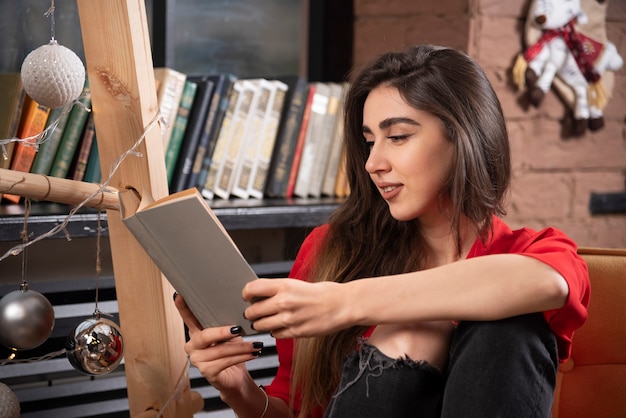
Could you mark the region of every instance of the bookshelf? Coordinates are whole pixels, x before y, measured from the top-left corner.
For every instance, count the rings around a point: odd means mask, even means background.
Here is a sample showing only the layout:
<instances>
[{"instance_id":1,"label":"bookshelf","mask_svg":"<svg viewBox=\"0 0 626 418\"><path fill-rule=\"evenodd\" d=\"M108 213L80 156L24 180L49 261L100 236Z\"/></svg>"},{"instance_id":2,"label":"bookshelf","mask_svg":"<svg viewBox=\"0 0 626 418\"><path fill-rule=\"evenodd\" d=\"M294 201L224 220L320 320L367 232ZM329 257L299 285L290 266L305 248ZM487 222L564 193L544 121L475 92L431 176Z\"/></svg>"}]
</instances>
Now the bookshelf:
<instances>
[{"instance_id":1,"label":"bookshelf","mask_svg":"<svg viewBox=\"0 0 626 418\"><path fill-rule=\"evenodd\" d=\"M279 228L310 228L324 223L341 202L340 198L311 198L289 200L283 199L245 200L232 200L214 201L211 205L214 211L227 230L249 230ZM32 207L28 220L28 232L35 236L41 235L63 221L71 208L66 205L55 203L36 203ZM0 205L0 242L21 242L20 234L23 228L24 218L24 207L20 205ZM94 209L84 209L72 217L66 229L72 238L88 238L96 236L97 214ZM101 226L105 230L104 235L108 235L106 231L107 223L107 213L101 213ZM50 238L64 239L65 235L62 232Z\"/></svg>"}]
</instances>

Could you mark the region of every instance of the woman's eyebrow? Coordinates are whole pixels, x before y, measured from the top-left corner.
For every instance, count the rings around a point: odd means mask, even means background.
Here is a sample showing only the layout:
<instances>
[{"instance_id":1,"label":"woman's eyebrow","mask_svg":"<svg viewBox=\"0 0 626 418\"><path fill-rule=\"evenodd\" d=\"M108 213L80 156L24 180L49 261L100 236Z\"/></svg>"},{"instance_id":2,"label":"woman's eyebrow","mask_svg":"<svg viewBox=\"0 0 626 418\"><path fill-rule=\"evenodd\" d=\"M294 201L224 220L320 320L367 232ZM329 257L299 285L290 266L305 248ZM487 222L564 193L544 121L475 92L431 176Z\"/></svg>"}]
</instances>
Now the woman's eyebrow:
<instances>
[{"instance_id":1,"label":"woman's eyebrow","mask_svg":"<svg viewBox=\"0 0 626 418\"><path fill-rule=\"evenodd\" d=\"M407 117L395 117L389 118L384 120L379 123L379 129L385 129L390 127L396 124L401 124L401 123L413 125L417 126L421 124L412 119ZM372 133L371 129L366 125L362 125L362 133Z\"/></svg>"},{"instance_id":2,"label":"woman's eyebrow","mask_svg":"<svg viewBox=\"0 0 626 418\"><path fill-rule=\"evenodd\" d=\"M379 128L381 129L385 129L397 124L403 123L413 125L420 125L416 121L410 118L406 117L392 117L394 118L389 118L384 120L379 123Z\"/></svg>"}]
</instances>

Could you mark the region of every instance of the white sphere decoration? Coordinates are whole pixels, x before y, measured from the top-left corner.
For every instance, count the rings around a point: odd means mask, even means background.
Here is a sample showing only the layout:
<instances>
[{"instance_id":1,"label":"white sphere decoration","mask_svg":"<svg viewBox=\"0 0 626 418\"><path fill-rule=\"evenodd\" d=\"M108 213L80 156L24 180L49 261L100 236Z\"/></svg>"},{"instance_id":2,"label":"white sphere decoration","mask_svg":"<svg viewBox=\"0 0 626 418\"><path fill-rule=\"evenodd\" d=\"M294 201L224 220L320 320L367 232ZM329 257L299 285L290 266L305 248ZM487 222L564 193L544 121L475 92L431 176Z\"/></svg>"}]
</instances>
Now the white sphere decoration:
<instances>
[{"instance_id":1,"label":"white sphere decoration","mask_svg":"<svg viewBox=\"0 0 626 418\"><path fill-rule=\"evenodd\" d=\"M36 348L48 339L54 326L55 321L54 310L48 299L39 292L28 289L27 285L22 285L22 289L8 293L0 299L0 343L5 346L17 350L26 350Z\"/></svg>"},{"instance_id":2,"label":"white sphere decoration","mask_svg":"<svg viewBox=\"0 0 626 418\"><path fill-rule=\"evenodd\" d=\"M22 63L21 72L22 83L27 94L39 104L52 108L62 107L76 100L83 91L85 80L85 69L81 60L73 51L59 44L54 39L48 44L40 47L30 52Z\"/></svg>"},{"instance_id":3,"label":"white sphere decoration","mask_svg":"<svg viewBox=\"0 0 626 418\"><path fill-rule=\"evenodd\" d=\"M18 398L8 386L1 382L0 383L0 418L20 418L20 406Z\"/></svg>"}]
</instances>

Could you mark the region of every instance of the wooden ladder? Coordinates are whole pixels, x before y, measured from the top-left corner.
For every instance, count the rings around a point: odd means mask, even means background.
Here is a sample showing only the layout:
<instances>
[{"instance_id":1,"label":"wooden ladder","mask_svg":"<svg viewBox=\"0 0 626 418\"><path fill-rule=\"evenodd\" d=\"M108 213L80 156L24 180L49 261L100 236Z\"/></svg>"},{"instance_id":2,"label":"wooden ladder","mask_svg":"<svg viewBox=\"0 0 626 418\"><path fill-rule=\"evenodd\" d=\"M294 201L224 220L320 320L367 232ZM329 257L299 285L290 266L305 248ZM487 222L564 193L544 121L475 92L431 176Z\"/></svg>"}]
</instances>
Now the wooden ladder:
<instances>
[{"instance_id":1,"label":"wooden ladder","mask_svg":"<svg viewBox=\"0 0 626 418\"><path fill-rule=\"evenodd\" d=\"M172 300L173 289L123 224L116 209L116 192L131 189L141 196L148 194L157 199L168 194L161 129L157 123L153 129L147 129L159 115L145 5L144 0L77 0L86 61L86 66L92 97L92 109L98 135L98 149L104 178L108 178L108 168L145 134L145 139L137 149L141 156L131 156L125 159L109 183L112 193L102 193L88 205L106 209L120 321L125 344L124 356L130 416L145 418L159 415L171 418L191 417L202 408L202 396L191 391L187 374L188 364L184 349L184 327ZM99 187L95 185L0 169L0 193L8 191L28 197L41 198L62 203L77 204Z\"/></svg>"}]
</instances>

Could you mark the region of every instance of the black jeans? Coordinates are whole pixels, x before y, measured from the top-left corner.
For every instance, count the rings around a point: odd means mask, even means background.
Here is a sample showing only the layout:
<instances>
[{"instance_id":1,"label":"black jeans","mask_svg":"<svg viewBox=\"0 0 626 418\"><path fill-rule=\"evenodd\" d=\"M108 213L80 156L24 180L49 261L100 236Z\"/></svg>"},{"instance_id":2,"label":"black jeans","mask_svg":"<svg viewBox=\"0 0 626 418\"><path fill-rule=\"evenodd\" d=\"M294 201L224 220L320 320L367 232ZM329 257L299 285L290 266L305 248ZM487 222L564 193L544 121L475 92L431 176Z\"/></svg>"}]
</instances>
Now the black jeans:
<instances>
[{"instance_id":1,"label":"black jeans","mask_svg":"<svg viewBox=\"0 0 626 418\"><path fill-rule=\"evenodd\" d=\"M461 322L455 331L450 349L450 358L446 376L442 376L438 371L427 363L390 359L374 347L363 343L360 350L349 355L344 364L341 381L326 411L325 418L369 417L386 418L417 417L470 418L550 418L558 363L556 340L541 313L488 322Z\"/></svg>"}]
</instances>

